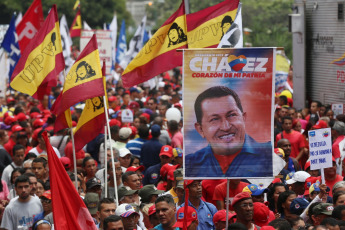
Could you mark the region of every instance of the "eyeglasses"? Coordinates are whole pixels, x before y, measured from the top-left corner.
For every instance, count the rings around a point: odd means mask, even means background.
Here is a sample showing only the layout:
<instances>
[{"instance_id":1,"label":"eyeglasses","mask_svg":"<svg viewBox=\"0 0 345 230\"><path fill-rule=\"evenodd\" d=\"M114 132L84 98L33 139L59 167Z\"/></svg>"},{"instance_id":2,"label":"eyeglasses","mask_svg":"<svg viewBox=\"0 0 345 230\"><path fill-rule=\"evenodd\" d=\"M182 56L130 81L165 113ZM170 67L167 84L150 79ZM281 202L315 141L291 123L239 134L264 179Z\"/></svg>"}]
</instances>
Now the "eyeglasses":
<instances>
[{"instance_id":1,"label":"eyeglasses","mask_svg":"<svg viewBox=\"0 0 345 230\"><path fill-rule=\"evenodd\" d=\"M47 199L41 199L39 200L43 203L47 203L47 204L51 203L51 200Z\"/></svg>"},{"instance_id":2,"label":"eyeglasses","mask_svg":"<svg viewBox=\"0 0 345 230\"><path fill-rule=\"evenodd\" d=\"M240 207L243 208L249 207L253 207L253 203L243 203L245 204L241 204Z\"/></svg>"}]
</instances>

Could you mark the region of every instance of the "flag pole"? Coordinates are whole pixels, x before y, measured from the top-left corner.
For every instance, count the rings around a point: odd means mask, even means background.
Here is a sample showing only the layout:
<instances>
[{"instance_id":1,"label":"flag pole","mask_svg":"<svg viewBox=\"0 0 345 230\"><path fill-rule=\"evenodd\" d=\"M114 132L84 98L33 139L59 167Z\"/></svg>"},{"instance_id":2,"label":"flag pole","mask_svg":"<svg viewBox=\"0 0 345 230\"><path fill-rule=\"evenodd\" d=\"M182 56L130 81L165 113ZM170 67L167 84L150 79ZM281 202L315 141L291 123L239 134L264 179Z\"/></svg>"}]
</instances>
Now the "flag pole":
<instances>
[{"instance_id":1,"label":"flag pole","mask_svg":"<svg viewBox=\"0 0 345 230\"><path fill-rule=\"evenodd\" d=\"M108 198L108 193L107 188L108 190L107 177L107 126L104 127L105 131L104 129L105 133L104 131L105 134L104 139L105 137L104 148L105 149L104 153L105 171L104 175L105 191L105 198Z\"/></svg>"},{"instance_id":2,"label":"flag pole","mask_svg":"<svg viewBox=\"0 0 345 230\"><path fill-rule=\"evenodd\" d=\"M184 0L185 10L185 14L189 14L190 12L189 4L189 0Z\"/></svg>"},{"instance_id":3,"label":"flag pole","mask_svg":"<svg viewBox=\"0 0 345 230\"><path fill-rule=\"evenodd\" d=\"M105 60L103 60L103 65L102 70L104 89L104 97L103 95L105 113L106 119L106 124L108 132L109 137L111 138L111 134L110 130L108 112L108 104L106 100L106 95L105 72ZM110 146L111 156L113 177L114 181L115 193L115 200L117 208L119 204L118 201L117 184L117 183L116 179L114 159L113 150L111 143L110 142Z\"/></svg>"},{"instance_id":4,"label":"flag pole","mask_svg":"<svg viewBox=\"0 0 345 230\"><path fill-rule=\"evenodd\" d=\"M227 187L226 202L226 228L224 229L228 229L229 223L228 216L229 218L229 191L230 181L231 180L227 179Z\"/></svg>"},{"instance_id":5,"label":"flag pole","mask_svg":"<svg viewBox=\"0 0 345 230\"><path fill-rule=\"evenodd\" d=\"M75 146L74 139L73 128L70 128L71 136L73 151L74 170L75 182L75 186L78 193L78 182L77 171L76 156Z\"/></svg>"}]
</instances>

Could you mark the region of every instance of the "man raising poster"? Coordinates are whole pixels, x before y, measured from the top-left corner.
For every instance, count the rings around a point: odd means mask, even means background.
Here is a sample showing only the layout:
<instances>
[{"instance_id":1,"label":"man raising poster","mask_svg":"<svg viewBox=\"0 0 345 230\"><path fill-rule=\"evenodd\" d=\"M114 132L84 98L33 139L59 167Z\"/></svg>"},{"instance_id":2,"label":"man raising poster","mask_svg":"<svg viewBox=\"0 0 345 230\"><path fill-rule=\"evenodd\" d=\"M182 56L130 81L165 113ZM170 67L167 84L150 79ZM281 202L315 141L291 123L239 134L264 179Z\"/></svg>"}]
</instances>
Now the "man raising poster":
<instances>
[{"instance_id":1,"label":"man raising poster","mask_svg":"<svg viewBox=\"0 0 345 230\"><path fill-rule=\"evenodd\" d=\"M185 160L187 177L201 177L205 175L209 177L266 177L272 175L272 149L271 142L259 143L246 133L245 123L247 115L242 106L241 101L236 92L225 86L214 86L199 94L194 103L194 109L196 117L195 130L208 142L208 146L195 152L194 154L187 154Z\"/></svg>"}]
</instances>

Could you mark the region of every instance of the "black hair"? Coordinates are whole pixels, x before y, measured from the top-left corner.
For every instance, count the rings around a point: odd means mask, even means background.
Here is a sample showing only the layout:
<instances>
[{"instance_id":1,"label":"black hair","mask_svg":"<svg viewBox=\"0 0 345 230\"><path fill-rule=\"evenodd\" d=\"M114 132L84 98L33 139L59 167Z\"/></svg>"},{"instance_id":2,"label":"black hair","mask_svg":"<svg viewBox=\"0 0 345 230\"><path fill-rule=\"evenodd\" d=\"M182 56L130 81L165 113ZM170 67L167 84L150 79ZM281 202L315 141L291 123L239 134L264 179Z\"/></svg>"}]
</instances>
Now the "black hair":
<instances>
[{"instance_id":1,"label":"black hair","mask_svg":"<svg viewBox=\"0 0 345 230\"><path fill-rule=\"evenodd\" d=\"M14 110L13 114L16 115L17 115L22 112L24 113L24 110L22 106L19 106L17 105Z\"/></svg>"},{"instance_id":2,"label":"black hair","mask_svg":"<svg viewBox=\"0 0 345 230\"><path fill-rule=\"evenodd\" d=\"M24 175L20 175L22 176L17 177L15 181L15 187L17 187L18 183L22 183L26 182L30 183L29 179L30 178Z\"/></svg>"},{"instance_id":3,"label":"black hair","mask_svg":"<svg viewBox=\"0 0 345 230\"><path fill-rule=\"evenodd\" d=\"M154 100L153 101L156 105L157 103L158 102L156 98L152 97L148 99L148 101L150 100Z\"/></svg>"},{"instance_id":4,"label":"black hair","mask_svg":"<svg viewBox=\"0 0 345 230\"><path fill-rule=\"evenodd\" d=\"M110 170L112 167L112 160L111 159L107 161L107 170ZM117 158L114 157L114 163L119 162Z\"/></svg>"},{"instance_id":5,"label":"black hair","mask_svg":"<svg viewBox=\"0 0 345 230\"><path fill-rule=\"evenodd\" d=\"M280 219L276 219L272 221L267 225L270 226L271 226L275 228L275 229L282 230L291 230L291 226L289 222L285 219L279 218Z\"/></svg>"},{"instance_id":6,"label":"black hair","mask_svg":"<svg viewBox=\"0 0 345 230\"><path fill-rule=\"evenodd\" d=\"M168 123L168 127L169 131L173 131L174 132L179 130L179 126L177 121L175 120L170 120Z\"/></svg>"},{"instance_id":7,"label":"black hair","mask_svg":"<svg viewBox=\"0 0 345 230\"><path fill-rule=\"evenodd\" d=\"M288 103L288 100L286 96L285 95L281 95L280 97L279 95L279 99L284 102L282 103L285 105L289 104Z\"/></svg>"},{"instance_id":8,"label":"black hair","mask_svg":"<svg viewBox=\"0 0 345 230\"><path fill-rule=\"evenodd\" d=\"M296 196L296 193L294 191L288 190L284 192L279 195L277 203L277 208L279 213L283 213L284 212L284 208L282 206L283 203L285 203L289 196L295 194Z\"/></svg>"},{"instance_id":9,"label":"black hair","mask_svg":"<svg viewBox=\"0 0 345 230\"><path fill-rule=\"evenodd\" d=\"M111 215L107 217L106 217L103 222L103 228L104 230L108 230L108 223L111 222L115 222L122 221L121 217L116 215Z\"/></svg>"},{"instance_id":10,"label":"black hair","mask_svg":"<svg viewBox=\"0 0 345 230\"><path fill-rule=\"evenodd\" d=\"M134 155L131 156L130 166L132 166L132 165L134 161L134 160L138 159L140 164L140 158L138 156Z\"/></svg>"},{"instance_id":11,"label":"black hair","mask_svg":"<svg viewBox=\"0 0 345 230\"><path fill-rule=\"evenodd\" d=\"M338 191L333 194L333 204L335 205L338 199L341 195L345 195L345 191L341 191L343 190L339 191Z\"/></svg>"},{"instance_id":12,"label":"black hair","mask_svg":"<svg viewBox=\"0 0 345 230\"><path fill-rule=\"evenodd\" d=\"M285 116L281 119L282 121L282 125L284 122L284 120L290 120L292 123L293 119L293 118L289 116Z\"/></svg>"},{"instance_id":13,"label":"black hair","mask_svg":"<svg viewBox=\"0 0 345 230\"><path fill-rule=\"evenodd\" d=\"M37 138L42 138L42 135L44 131L47 131L45 129L41 129L43 130L39 131L38 135L37 133Z\"/></svg>"},{"instance_id":14,"label":"black hair","mask_svg":"<svg viewBox=\"0 0 345 230\"><path fill-rule=\"evenodd\" d=\"M11 173L11 178L10 176L12 185L14 183L13 180L12 182L13 178L14 173L19 172L22 176L25 172L25 169L21 168L14 168L12 172Z\"/></svg>"},{"instance_id":15,"label":"black hair","mask_svg":"<svg viewBox=\"0 0 345 230\"><path fill-rule=\"evenodd\" d=\"M41 111L36 107L32 107L30 110L30 114L34 112L41 113Z\"/></svg>"},{"instance_id":16,"label":"black hair","mask_svg":"<svg viewBox=\"0 0 345 230\"><path fill-rule=\"evenodd\" d=\"M307 211L309 219L312 223L313 225L314 223L312 217L313 214L314 216L313 209L316 205L317 205L321 203L322 202L314 202L316 203L311 203L308 208L308 211Z\"/></svg>"},{"instance_id":17,"label":"black hair","mask_svg":"<svg viewBox=\"0 0 345 230\"><path fill-rule=\"evenodd\" d=\"M141 124L143 125L140 125L138 129L138 133L140 137L141 138L146 139L149 135L149 129L147 125Z\"/></svg>"},{"instance_id":18,"label":"black hair","mask_svg":"<svg viewBox=\"0 0 345 230\"><path fill-rule=\"evenodd\" d=\"M123 183L128 181L128 177L135 174L136 176L137 174L138 173L131 171L127 171L129 172L125 172L122 176L122 181Z\"/></svg>"},{"instance_id":19,"label":"black hair","mask_svg":"<svg viewBox=\"0 0 345 230\"><path fill-rule=\"evenodd\" d=\"M83 169L86 165L86 162L90 160L95 160L91 157L90 156L86 157L83 159L82 165Z\"/></svg>"},{"instance_id":20,"label":"black hair","mask_svg":"<svg viewBox=\"0 0 345 230\"><path fill-rule=\"evenodd\" d=\"M23 149L24 149L24 153L25 151L25 147L24 146L20 144L15 144L17 145L14 145L13 149L12 153L13 151L13 156L15 156L17 151Z\"/></svg>"},{"instance_id":21,"label":"black hair","mask_svg":"<svg viewBox=\"0 0 345 230\"><path fill-rule=\"evenodd\" d=\"M327 226L328 225L332 226L336 226L338 225L338 221L335 219L331 217L326 217L328 218L323 219L321 223L319 224Z\"/></svg>"},{"instance_id":22,"label":"black hair","mask_svg":"<svg viewBox=\"0 0 345 230\"><path fill-rule=\"evenodd\" d=\"M171 206L175 206L174 200L172 196L169 194L165 195L163 195L158 197L155 202L155 205L157 205L157 203L161 202L165 202L169 204Z\"/></svg>"},{"instance_id":23,"label":"black hair","mask_svg":"<svg viewBox=\"0 0 345 230\"><path fill-rule=\"evenodd\" d=\"M239 110L243 113L243 110L240 99L236 92L229 88L224 86L215 86L206 90L200 94L198 96L195 101L194 106L197 122L201 124L201 119L202 121L203 114L201 106L202 106L202 102L207 99L211 99L223 97L228 96L232 96L234 99Z\"/></svg>"},{"instance_id":24,"label":"black hair","mask_svg":"<svg viewBox=\"0 0 345 230\"><path fill-rule=\"evenodd\" d=\"M34 163L42 163L44 168L46 168L47 164L47 160L43 159L45 158L39 157L37 158L36 158L32 161L32 165Z\"/></svg>"},{"instance_id":25,"label":"black hair","mask_svg":"<svg viewBox=\"0 0 345 230\"><path fill-rule=\"evenodd\" d=\"M286 189L285 185L282 183L274 183L270 189L269 190L267 194L267 198L269 203L269 207L271 211L275 211L275 206L274 195L276 187L284 187Z\"/></svg>"},{"instance_id":26,"label":"black hair","mask_svg":"<svg viewBox=\"0 0 345 230\"><path fill-rule=\"evenodd\" d=\"M297 224L297 222L301 220L304 221L303 218L302 218L299 216L295 214L291 214L291 216L287 217L284 218L289 222L289 223L291 226L292 229L293 227L293 226Z\"/></svg>"},{"instance_id":27,"label":"black hair","mask_svg":"<svg viewBox=\"0 0 345 230\"><path fill-rule=\"evenodd\" d=\"M31 177L36 177L35 174L34 174L30 172L22 174L30 178Z\"/></svg>"},{"instance_id":28,"label":"black hair","mask_svg":"<svg viewBox=\"0 0 345 230\"><path fill-rule=\"evenodd\" d=\"M44 189L44 190L48 190L46 187L46 183L44 183L44 181L40 179L37 178L37 183L43 184L42 185Z\"/></svg>"},{"instance_id":29,"label":"black hair","mask_svg":"<svg viewBox=\"0 0 345 230\"><path fill-rule=\"evenodd\" d=\"M31 152L30 152L25 156L24 161L29 160L31 158L37 158L37 155L35 153Z\"/></svg>"},{"instance_id":30,"label":"black hair","mask_svg":"<svg viewBox=\"0 0 345 230\"><path fill-rule=\"evenodd\" d=\"M228 230L247 230L247 228L244 224L240 223L233 223L228 226Z\"/></svg>"},{"instance_id":31,"label":"black hair","mask_svg":"<svg viewBox=\"0 0 345 230\"><path fill-rule=\"evenodd\" d=\"M115 202L113 198L104 198L100 200L98 204L98 211L101 211L101 205L104 204L115 204Z\"/></svg>"},{"instance_id":32,"label":"black hair","mask_svg":"<svg viewBox=\"0 0 345 230\"><path fill-rule=\"evenodd\" d=\"M334 207L334 210L332 212L332 217L338 220L341 220L342 218L342 211L345 210L345 205L341 205Z\"/></svg>"},{"instance_id":33,"label":"black hair","mask_svg":"<svg viewBox=\"0 0 345 230\"><path fill-rule=\"evenodd\" d=\"M323 105L322 104L320 101L314 100L316 101L312 101L311 104L314 103L316 103L318 108L319 108Z\"/></svg>"}]
</instances>

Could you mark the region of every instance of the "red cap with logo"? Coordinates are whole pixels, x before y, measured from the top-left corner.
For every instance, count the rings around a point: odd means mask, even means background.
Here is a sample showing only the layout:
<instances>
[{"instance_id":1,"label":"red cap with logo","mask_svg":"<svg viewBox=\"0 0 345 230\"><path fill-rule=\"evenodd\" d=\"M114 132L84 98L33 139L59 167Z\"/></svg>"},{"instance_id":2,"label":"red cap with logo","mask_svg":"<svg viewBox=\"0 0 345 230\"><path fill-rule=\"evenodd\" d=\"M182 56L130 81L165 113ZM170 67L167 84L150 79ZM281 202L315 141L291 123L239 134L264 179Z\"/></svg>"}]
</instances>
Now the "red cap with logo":
<instances>
[{"instance_id":1,"label":"red cap with logo","mask_svg":"<svg viewBox=\"0 0 345 230\"><path fill-rule=\"evenodd\" d=\"M169 145L166 145L162 146L159 156L163 156L164 155L170 157L174 156L173 155L173 148Z\"/></svg>"},{"instance_id":2,"label":"red cap with logo","mask_svg":"<svg viewBox=\"0 0 345 230\"><path fill-rule=\"evenodd\" d=\"M149 209L148 211L148 215L150 216L156 213L156 208L154 203Z\"/></svg>"},{"instance_id":3,"label":"red cap with logo","mask_svg":"<svg viewBox=\"0 0 345 230\"><path fill-rule=\"evenodd\" d=\"M195 209L193 207L189 206L187 209L187 212L185 212L185 207L182 207L178 210L177 215L177 220L173 227L176 227L183 228L184 216L185 214L187 218L187 227L194 221L198 219L197 217L197 213Z\"/></svg>"}]
</instances>

